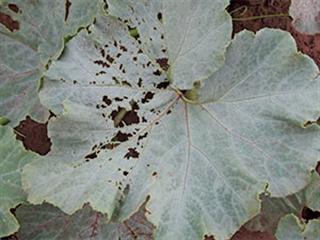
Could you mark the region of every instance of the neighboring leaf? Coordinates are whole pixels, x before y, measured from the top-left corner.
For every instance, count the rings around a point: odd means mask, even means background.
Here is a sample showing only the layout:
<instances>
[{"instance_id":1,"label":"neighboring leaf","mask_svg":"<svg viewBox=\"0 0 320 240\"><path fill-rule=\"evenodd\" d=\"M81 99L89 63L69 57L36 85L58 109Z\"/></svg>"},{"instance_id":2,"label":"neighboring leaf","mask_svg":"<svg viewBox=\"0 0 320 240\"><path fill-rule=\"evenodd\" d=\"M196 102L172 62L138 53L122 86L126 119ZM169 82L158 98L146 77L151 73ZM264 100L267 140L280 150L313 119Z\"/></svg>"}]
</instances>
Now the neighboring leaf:
<instances>
[{"instance_id":1,"label":"neighboring leaf","mask_svg":"<svg viewBox=\"0 0 320 240\"><path fill-rule=\"evenodd\" d=\"M49 204L45 203L41 205L23 205L18 208L15 213L18 220L21 226L17 234L19 239L46 240L72 240L76 239L81 240L87 240L91 239L100 240L114 240L118 239L125 240L132 240L136 239L143 240L152 240L153 226L145 220L143 207L129 219L122 223L107 223L107 219L104 215L94 211L87 205L70 216L64 213L59 209Z\"/></svg>"},{"instance_id":2,"label":"neighboring leaf","mask_svg":"<svg viewBox=\"0 0 320 240\"><path fill-rule=\"evenodd\" d=\"M15 207L19 204L24 202L26 198L26 194L22 191L21 186L21 172L23 167L28 163L37 159L37 155L30 152L25 151L22 145L19 141L15 140L15 135L12 129L8 127L0 127L0 173L0 237L4 237L13 233L17 230L19 226L14 216L10 211L10 209Z\"/></svg>"},{"instance_id":3,"label":"neighboring leaf","mask_svg":"<svg viewBox=\"0 0 320 240\"><path fill-rule=\"evenodd\" d=\"M92 22L97 10L99 0L88 1L84 0L72 0L69 9L67 18L65 1L55 1L41 0L37 1L27 0L6 0L0 2L0 14L4 15L11 21L11 25L0 24L0 116L10 119L12 127L28 114L40 121L45 121L48 116L48 112L40 103L37 94L39 82L43 71L50 58L54 59L59 56L63 48L64 42L64 38L73 35L80 27L84 27Z\"/></svg>"},{"instance_id":4,"label":"neighboring leaf","mask_svg":"<svg viewBox=\"0 0 320 240\"><path fill-rule=\"evenodd\" d=\"M289 11L290 14L293 18L293 24L298 31L309 34L315 34L320 32L320 1L318 0L291 0L291 5Z\"/></svg>"},{"instance_id":5,"label":"neighboring leaf","mask_svg":"<svg viewBox=\"0 0 320 240\"><path fill-rule=\"evenodd\" d=\"M315 211L320 211L320 177L318 174L314 174L314 177L313 177L311 182L306 189L306 194L305 192L306 198L306 205L310 208Z\"/></svg>"},{"instance_id":6,"label":"neighboring leaf","mask_svg":"<svg viewBox=\"0 0 320 240\"><path fill-rule=\"evenodd\" d=\"M192 0L154 0L148 1L144 0L140 1L132 0L108 0L109 12L114 15L129 22L132 27L137 27L139 32L145 53L149 55L153 61L160 61L168 58L169 76L174 85L181 89L187 89L191 88L194 81L205 79L223 65L225 50L230 41L231 37L232 25L231 18L225 10L230 1L225 0L200 0L196 1Z\"/></svg>"},{"instance_id":7,"label":"neighboring leaf","mask_svg":"<svg viewBox=\"0 0 320 240\"><path fill-rule=\"evenodd\" d=\"M318 160L320 143L319 128L316 124L303 125L319 117L319 79L315 80L318 70L312 60L296 51L294 42L288 33L277 30L265 30L258 32L257 37L246 31L236 37L226 54L226 66L204 82L204 89L186 91L176 89L166 82L167 77L144 51L140 43L129 35L127 26L114 17L97 17L96 23L87 31L82 31L68 43L62 58L52 64L47 74L41 94L43 100L49 108L60 114L64 104L64 113L49 124L49 135L53 142L53 147L46 160L25 167L23 181L31 203L40 203L45 200L59 207L67 213L73 213L88 201L94 209L112 216L118 206L118 200L122 199L123 205L119 211L120 219L128 218L150 196L146 207L151 214L147 217L157 228L155 239L202 239L205 234L213 234L216 240L228 238L243 224L258 213L260 205L258 194L268 189L272 196L283 197L296 192L305 187L310 178L310 171ZM230 67L229 62L237 63ZM199 103L203 98L207 102ZM215 85L220 91L214 90Z\"/></svg>"},{"instance_id":8,"label":"neighboring leaf","mask_svg":"<svg viewBox=\"0 0 320 240\"><path fill-rule=\"evenodd\" d=\"M316 205L319 205L320 199L320 178L318 174L314 173L312 177L311 182L302 190L292 195L288 196L284 198L277 198L261 195L262 205L261 210L259 214L245 225L248 229L255 231L259 231L268 232L274 234L276 231L279 220L283 217L288 214L293 214L300 218L302 212L305 207L313 208L313 210L319 210Z\"/></svg>"},{"instance_id":9,"label":"neighboring leaf","mask_svg":"<svg viewBox=\"0 0 320 240\"><path fill-rule=\"evenodd\" d=\"M320 221L318 220L312 220L307 223L309 224L304 224L300 222L298 218L293 215L288 215L281 219L276 234L277 240L313 240L320 239Z\"/></svg>"}]
</instances>

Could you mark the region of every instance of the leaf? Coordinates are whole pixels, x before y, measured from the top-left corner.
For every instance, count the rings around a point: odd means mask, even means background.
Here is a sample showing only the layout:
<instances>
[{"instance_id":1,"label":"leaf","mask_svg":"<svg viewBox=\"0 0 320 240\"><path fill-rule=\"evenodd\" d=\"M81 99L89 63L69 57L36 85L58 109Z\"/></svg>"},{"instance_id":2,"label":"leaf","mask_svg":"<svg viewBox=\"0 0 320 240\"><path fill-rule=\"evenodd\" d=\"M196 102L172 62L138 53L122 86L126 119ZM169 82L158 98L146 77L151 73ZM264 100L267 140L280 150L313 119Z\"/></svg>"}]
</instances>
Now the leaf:
<instances>
[{"instance_id":1,"label":"leaf","mask_svg":"<svg viewBox=\"0 0 320 240\"><path fill-rule=\"evenodd\" d=\"M181 89L186 89L191 88L194 81L208 78L214 72L223 65L225 49L230 42L232 27L231 18L225 10L230 1L225 0L202 0L198 1L186 0L180 0L176 1L168 0L137 1L133 0L108 0L109 8L110 13L127 21L134 27L138 29L141 36L142 44L146 54L154 61L162 59L169 59L169 77L175 86Z\"/></svg>"},{"instance_id":2,"label":"leaf","mask_svg":"<svg viewBox=\"0 0 320 240\"><path fill-rule=\"evenodd\" d=\"M320 195L319 197L320 189L319 185L320 183L320 178L318 174L314 173L309 184L305 188L298 192L292 195L288 196L284 198L277 198L265 196L261 196L262 203L261 211L257 216L252 219L245 225L247 229L251 230L256 231L268 232L274 234L277 228L279 220L283 217L288 214L293 214L298 217L302 214L304 208L306 207L313 208L314 211L320 209L314 206L318 205L320 200Z\"/></svg>"},{"instance_id":3,"label":"leaf","mask_svg":"<svg viewBox=\"0 0 320 240\"><path fill-rule=\"evenodd\" d=\"M89 205L86 205L71 216L66 214L59 209L49 204L45 203L41 205L23 205L18 208L15 213L21 226L17 234L19 239L47 240L74 239L85 240L94 239L109 240L116 239L131 240L135 239L144 240L151 240L153 229L151 224L147 222L142 208L129 219L122 223L107 223L107 219L105 215L92 210Z\"/></svg>"},{"instance_id":4,"label":"leaf","mask_svg":"<svg viewBox=\"0 0 320 240\"><path fill-rule=\"evenodd\" d=\"M320 2L317 0L292 0L292 2L289 11L290 15L294 18L293 24L296 29L301 32L309 34L315 34L320 32Z\"/></svg>"},{"instance_id":5,"label":"leaf","mask_svg":"<svg viewBox=\"0 0 320 240\"><path fill-rule=\"evenodd\" d=\"M10 209L15 207L19 204L25 202L26 198L26 194L22 191L21 186L21 173L23 166L39 158L36 155L30 152L25 151L20 143L16 140L12 129L8 127L0 127L0 167L0 203L1 201L0 210L0 237L4 237L13 233L17 230L19 226L14 216L10 211Z\"/></svg>"},{"instance_id":6,"label":"leaf","mask_svg":"<svg viewBox=\"0 0 320 240\"><path fill-rule=\"evenodd\" d=\"M203 89L197 83L194 89L186 91L168 85L166 72L161 70L144 51L141 43L130 36L126 24L112 17L104 16L97 18L95 24L87 31L82 31L68 43L63 57L53 63L47 73L41 97L48 107L61 115L49 123L49 135L53 142L53 147L46 160L25 167L23 178L24 188L29 194L28 200L36 204L46 200L70 214L74 212L87 202L96 210L106 213L111 218L119 205L120 199L123 203L119 211L119 219L128 218L149 196L150 200L146 206L150 214L148 218L157 228L155 239L202 239L205 234L212 235L218 240L228 238L242 225L259 212L260 204L257 195L267 189L274 197L282 197L296 192L305 187L310 177L310 171L318 160L319 150L319 126L315 124L304 125L308 120L313 121L319 117L319 82L317 68L311 59L297 52L294 42L288 33L277 30L265 30L258 32L256 37L248 32L243 32L233 41L226 54L226 65L204 82ZM237 63L230 68L230 62Z\"/></svg>"},{"instance_id":7,"label":"leaf","mask_svg":"<svg viewBox=\"0 0 320 240\"><path fill-rule=\"evenodd\" d=\"M60 55L64 44L64 38L73 35L80 27L84 27L93 21L94 15L97 12L98 0L88 2L83 0L72 0L69 9L69 15L66 21L66 10L65 1L53 1L41 0L37 1L29 0L20 0L8 1L1 1L0 8L0 13L12 22L13 26L9 26L5 24L0 24L0 76L1 80L0 87L0 116L10 119L12 126L16 125L25 115L30 114L39 121L45 121L48 116L48 111L41 105L37 96L37 92L40 86L39 81L49 59L53 59Z\"/></svg>"},{"instance_id":8,"label":"leaf","mask_svg":"<svg viewBox=\"0 0 320 240\"><path fill-rule=\"evenodd\" d=\"M306 190L306 200L307 204L306 205L315 211L320 211L320 177L318 174L314 174L314 175L311 182L308 186Z\"/></svg>"},{"instance_id":9,"label":"leaf","mask_svg":"<svg viewBox=\"0 0 320 240\"><path fill-rule=\"evenodd\" d=\"M287 215L280 221L279 226L277 230L276 236L278 240L288 240L286 239L295 240L310 240L319 239L320 237L320 221L318 220L311 220L308 224L304 224L300 223L298 218L293 215Z\"/></svg>"}]
</instances>

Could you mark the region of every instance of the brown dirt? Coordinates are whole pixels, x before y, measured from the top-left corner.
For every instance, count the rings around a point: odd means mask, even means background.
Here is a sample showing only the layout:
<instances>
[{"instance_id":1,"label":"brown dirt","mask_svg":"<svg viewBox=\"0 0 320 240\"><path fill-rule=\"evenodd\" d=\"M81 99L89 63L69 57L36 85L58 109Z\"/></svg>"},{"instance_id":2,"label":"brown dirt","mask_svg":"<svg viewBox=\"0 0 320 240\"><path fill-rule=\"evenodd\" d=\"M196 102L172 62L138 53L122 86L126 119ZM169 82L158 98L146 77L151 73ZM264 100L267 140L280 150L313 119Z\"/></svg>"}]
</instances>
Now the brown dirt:
<instances>
[{"instance_id":1,"label":"brown dirt","mask_svg":"<svg viewBox=\"0 0 320 240\"><path fill-rule=\"evenodd\" d=\"M39 123L32 119L31 117L27 116L25 120L21 121L19 125L18 126L14 128L16 134L16 138L21 141L23 142L24 147L28 150L34 151L35 152L41 155L46 155L50 150L51 146L51 142L48 136L47 127L47 123Z\"/></svg>"}]
</instances>

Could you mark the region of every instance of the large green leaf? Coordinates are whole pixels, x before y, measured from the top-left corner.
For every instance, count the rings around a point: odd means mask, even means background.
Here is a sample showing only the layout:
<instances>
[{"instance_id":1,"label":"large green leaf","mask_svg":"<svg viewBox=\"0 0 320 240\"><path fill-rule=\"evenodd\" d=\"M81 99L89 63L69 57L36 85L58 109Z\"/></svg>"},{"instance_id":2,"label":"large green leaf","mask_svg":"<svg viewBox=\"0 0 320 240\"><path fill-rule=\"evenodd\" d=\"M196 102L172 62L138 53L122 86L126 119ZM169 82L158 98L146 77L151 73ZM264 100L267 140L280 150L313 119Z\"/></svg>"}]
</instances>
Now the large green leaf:
<instances>
[{"instance_id":1,"label":"large green leaf","mask_svg":"<svg viewBox=\"0 0 320 240\"><path fill-rule=\"evenodd\" d=\"M26 200L26 194L22 191L21 186L21 176L22 168L27 164L37 159L37 155L30 152L25 151L22 145L19 141L15 140L15 135L12 129L8 127L0 127L0 196L0 237L6 236L13 233L17 230L19 226L14 216L10 211L10 209L15 207Z\"/></svg>"},{"instance_id":2,"label":"large green leaf","mask_svg":"<svg viewBox=\"0 0 320 240\"><path fill-rule=\"evenodd\" d=\"M49 112L41 106L37 94L39 82L43 71L50 58L54 58L61 54L64 43L64 38L75 34L79 27L83 27L92 22L99 5L97 0L90 1L80 0L71 0L71 6L67 9L65 1L35 0L6 0L0 2L0 13L13 21L10 26L0 25L0 115L10 119L12 125L16 125L25 115L30 114L38 120L46 120Z\"/></svg>"},{"instance_id":3,"label":"large green leaf","mask_svg":"<svg viewBox=\"0 0 320 240\"><path fill-rule=\"evenodd\" d=\"M132 240L136 239L143 240L152 240L153 226L146 221L144 208L143 207L129 219L128 219L122 223L107 223L107 217L99 213L94 211L87 205L70 216L66 214L59 209L47 203L40 205L22 205L16 210L15 214L21 226L16 236L20 239L45 240L75 240L73 239L86 240L93 239L100 240L104 240L108 239L113 240L119 239L126 240Z\"/></svg>"},{"instance_id":4,"label":"large green leaf","mask_svg":"<svg viewBox=\"0 0 320 240\"><path fill-rule=\"evenodd\" d=\"M140 1L130 0L108 0L110 13L124 20L127 20L132 27L137 27L140 34L143 47L148 55L155 61L168 60L169 67L169 76L174 85L182 89L191 88L194 81L208 78L216 70L223 65L225 50L230 41L232 27L231 18L224 9L229 4L229 0L200 0L196 1L190 0L178 0L174 1L170 0L144 0Z\"/></svg>"},{"instance_id":5,"label":"large green leaf","mask_svg":"<svg viewBox=\"0 0 320 240\"><path fill-rule=\"evenodd\" d=\"M196 83L194 89L187 91L179 90L166 82L168 73L162 70L144 50L144 44L129 36L127 26L116 18L102 15L88 31L82 31L69 42L62 58L52 64L46 75L42 95L43 102L57 113L64 113L49 124L49 133L53 142L52 151L45 160L25 167L23 178L24 186L32 203L40 203L44 200L54 204L67 213L73 213L88 201L94 209L112 216L121 198L120 219L127 218L150 196L147 207L150 212L149 220L157 226L156 239L201 239L205 233L213 234L217 240L229 238L242 224L258 213L260 205L257 195L267 189L273 196L284 197L305 187L319 155L319 126L313 123L319 116L319 79L315 80L317 68L311 59L297 52L294 42L288 33L277 30L265 30L258 32L256 38L252 33L244 32L238 35L227 50L225 66L202 83L203 89ZM186 68L187 73L193 70Z\"/></svg>"},{"instance_id":6,"label":"large green leaf","mask_svg":"<svg viewBox=\"0 0 320 240\"><path fill-rule=\"evenodd\" d=\"M313 240L320 239L320 221L318 220L312 220L307 224L300 223L298 218L293 215L288 215L281 219L276 234L277 239L280 240Z\"/></svg>"}]
</instances>

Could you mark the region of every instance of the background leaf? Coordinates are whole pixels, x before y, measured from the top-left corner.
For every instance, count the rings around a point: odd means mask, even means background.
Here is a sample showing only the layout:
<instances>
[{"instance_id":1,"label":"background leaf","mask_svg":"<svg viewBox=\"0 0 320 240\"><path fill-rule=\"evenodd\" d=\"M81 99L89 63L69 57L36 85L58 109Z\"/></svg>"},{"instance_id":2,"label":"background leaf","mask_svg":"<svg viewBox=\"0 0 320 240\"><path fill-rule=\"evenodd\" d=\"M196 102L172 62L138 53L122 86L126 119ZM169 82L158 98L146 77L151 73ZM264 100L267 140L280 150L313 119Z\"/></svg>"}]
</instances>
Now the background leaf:
<instances>
[{"instance_id":1,"label":"background leaf","mask_svg":"<svg viewBox=\"0 0 320 240\"><path fill-rule=\"evenodd\" d=\"M291 0L291 4L289 12L291 16L292 16L294 20L293 23L296 29L301 32L309 34L315 34L320 32L320 2L317 0Z\"/></svg>"},{"instance_id":2,"label":"background leaf","mask_svg":"<svg viewBox=\"0 0 320 240\"><path fill-rule=\"evenodd\" d=\"M288 240L286 239L295 240L310 240L319 239L320 237L320 221L318 220L312 220L307 224L300 223L298 218L293 215L287 215L280 221L276 234L277 239L280 240Z\"/></svg>"},{"instance_id":3,"label":"background leaf","mask_svg":"<svg viewBox=\"0 0 320 240\"><path fill-rule=\"evenodd\" d=\"M0 203L1 201L0 210L0 237L4 237L13 233L17 230L19 226L14 216L10 211L10 209L15 207L19 204L25 202L26 198L26 194L22 191L21 186L21 172L23 167L27 164L40 158L35 154L30 152L26 152L22 146L22 144L15 140L15 135L12 129L8 127L0 127L0 167Z\"/></svg>"},{"instance_id":4,"label":"background leaf","mask_svg":"<svg viewBox=\"0 0 320 240\"><path fill-rule=\"evenodd\" d=\"M1 80L0 85L0 116L8 118L11 122L10 125L15 126L25 115L29 114L39 121L43 121L47 120L48 112L40 103L37 94L39 88L41 84L40 79L48 63L49 59L54 59L61 54L64 44L64 39L75 34L80 27L84 27L91 23L97 11L99 5L97 0L90 1L78 0L72 0L71 5L67 10L65 1L53 1L41 0L37 1L27 0L17 0L9 1L1 1L0 10L1 15L9 19L9 24L0 24L0 76Z\"/></svg>"}]
</instances>

